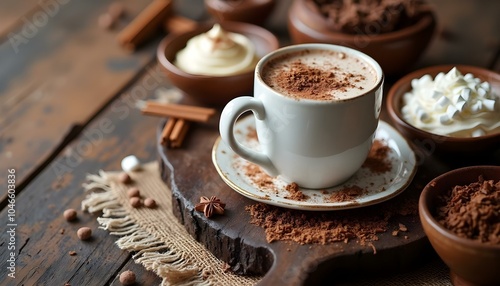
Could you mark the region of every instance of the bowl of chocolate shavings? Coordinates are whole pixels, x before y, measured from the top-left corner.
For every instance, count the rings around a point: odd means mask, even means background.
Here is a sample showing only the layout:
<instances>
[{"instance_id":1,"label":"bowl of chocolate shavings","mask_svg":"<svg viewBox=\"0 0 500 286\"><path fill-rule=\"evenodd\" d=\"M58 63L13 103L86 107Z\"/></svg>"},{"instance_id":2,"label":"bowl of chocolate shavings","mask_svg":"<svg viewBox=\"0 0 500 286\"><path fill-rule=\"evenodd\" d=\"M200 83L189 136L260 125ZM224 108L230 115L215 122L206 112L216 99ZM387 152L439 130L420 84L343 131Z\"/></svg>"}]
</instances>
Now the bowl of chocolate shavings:
<instances>
[{"instance_id":1,"label":"bowl of chocolate shavings","mask_svg":"<svg viewBox=\"0 0 500 286\"><path fill-rule=\"evenodd\" d=\"M428 183L422 191L419 201L419 214L423 228L432 246L439 256L450 269L450 279L454 285L500 285L500 166L472 166L453 170L439 176Z\"/></svg>"},{"instance_id":2,"label":"bowl of chocolate shavings","mask_svg":"<svg viewBox=\"0 0 500 286\"><path fill-rule=\"evenodd\" d=\"M434 9L426 1L404 0L366 0L358 1L336 0L294 0L288 14L288 30L293 43L309 43L314 42L327 43L347 46L361 51L373 57L381 66L386 75L397 75L405 72L412 67L427 48L432 39L435 32L437 23Z\"/></svg>"}]
</instances>

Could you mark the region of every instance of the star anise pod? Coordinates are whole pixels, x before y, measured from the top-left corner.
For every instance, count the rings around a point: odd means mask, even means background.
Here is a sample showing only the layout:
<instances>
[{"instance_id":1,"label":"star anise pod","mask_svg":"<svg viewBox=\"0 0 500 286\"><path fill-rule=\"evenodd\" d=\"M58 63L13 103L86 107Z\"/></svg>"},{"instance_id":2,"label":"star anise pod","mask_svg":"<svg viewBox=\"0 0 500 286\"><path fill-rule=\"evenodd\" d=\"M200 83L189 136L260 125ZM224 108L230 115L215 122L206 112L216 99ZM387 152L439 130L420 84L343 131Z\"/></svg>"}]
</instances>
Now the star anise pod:
<instances>
[{"instance_id":1,"label":"star anise pod","mask_svg":"<svg viewBox=\"0 0 500 286\"><path fill-rule=\"evenodd\" d=\"M220 215L224 214L224 208L226 204L222 202L218 197L212 196L209 198L205 196L201 196L203 197L200 197L200 202L195 206L195 210L199 211L203 211L204 215L208 218L212 216L215 212L215 214L220 214Z\"/></svg>"}]
</instances>

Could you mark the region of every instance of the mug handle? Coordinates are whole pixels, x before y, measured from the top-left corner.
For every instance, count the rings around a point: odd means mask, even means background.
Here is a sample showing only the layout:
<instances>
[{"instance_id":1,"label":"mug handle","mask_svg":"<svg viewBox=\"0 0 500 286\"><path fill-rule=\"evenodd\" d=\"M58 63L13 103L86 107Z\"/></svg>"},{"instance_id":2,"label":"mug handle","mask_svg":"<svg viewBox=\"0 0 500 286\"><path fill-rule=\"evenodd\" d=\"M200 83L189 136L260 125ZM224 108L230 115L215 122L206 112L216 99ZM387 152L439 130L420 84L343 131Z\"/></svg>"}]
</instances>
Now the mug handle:
<instances>
[{"instance_id":1,"label":"mug handle","mask_svg":"<svg viewBox=\"0 0 500 286\"><path fill-rule=\"evenodd\" d=\"M255 151L243 145L237 141L234 135L234 124L241 114L247 111L252 111L257 120L263 120L266 115L264 107L261 101L251 96L242 96L233 99L225 106L221 114L219 126L220 134L222 139L233 151L244 159L254 163L260 166L271 176L277 176L278 172L268 156L264 153Z\"/></svg>"}]
</instances>

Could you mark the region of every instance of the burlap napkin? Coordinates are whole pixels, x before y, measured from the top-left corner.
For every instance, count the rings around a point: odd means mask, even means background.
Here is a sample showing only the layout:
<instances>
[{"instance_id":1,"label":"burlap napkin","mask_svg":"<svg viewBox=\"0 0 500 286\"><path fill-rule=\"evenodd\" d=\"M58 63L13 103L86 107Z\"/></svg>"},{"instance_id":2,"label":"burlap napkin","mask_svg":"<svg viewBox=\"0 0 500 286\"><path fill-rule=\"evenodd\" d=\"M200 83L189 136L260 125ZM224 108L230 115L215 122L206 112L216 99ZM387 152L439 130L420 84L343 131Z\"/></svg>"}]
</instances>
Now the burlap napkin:
<instances>
[{"instance_id":1,"label":"burlap napkin","mask_svg":"<svg viewBox=\"0 0 500 286\"><path fill-rule=\"evenodd\" d=\"M142 170L129 173L134 182L130 185L125 185L119 182L118 177L119 172L108 172L100 171L98 175L88 175L88 182L83 187L89 193L82 203L82 209L91 212L103 212L98 221L102 228L119 237L116 243L119 248L133 253L133 259L162 278L162 285L253 285L260 281L260 277L249 277L239 276L224 270L224 262L218 259L192 238L172 214L170 189L161 180L157 161L143 165ZM436 261L409 273L402 273L389 277L377 279L366 279L342 283L338 285L451 285L447 268L442 262ZM154 210L145 207L134 208L130 205L127 190L132 186L136 186L140 189L142 198L150 197L155 199L158 205Z\"/></svg>"},{"instance_id":2,"label":"burlap napkin","mask_svg":"<svg viewBox=\"0 0 500 286\"><path fill-rule=\"evenodd\" d=\"M108 172L100 171L98 175L88 175L88 183L84 185L85 190L91 191L82 203L82 209L91 212L98 212L102 211L102 215L97 219L102 228L108 230L110 234L121 236L116 242L118 248L132 252L135 262L140 263L147 269L153 271L163 279L162 285L254 285L259 279L255 277L243 277L224 270L224 263L214 256L190 236L172 213L170 191L160 178L158 162L152 162L144 165L141 171L130 172L133 183L127 186L118 181L118 172ZM142 198L155 198L158 207L152 209L144 207L134 208L130 205L127 191L130 186L136 186L140 189Z\"/></svg>"}]
</instances>

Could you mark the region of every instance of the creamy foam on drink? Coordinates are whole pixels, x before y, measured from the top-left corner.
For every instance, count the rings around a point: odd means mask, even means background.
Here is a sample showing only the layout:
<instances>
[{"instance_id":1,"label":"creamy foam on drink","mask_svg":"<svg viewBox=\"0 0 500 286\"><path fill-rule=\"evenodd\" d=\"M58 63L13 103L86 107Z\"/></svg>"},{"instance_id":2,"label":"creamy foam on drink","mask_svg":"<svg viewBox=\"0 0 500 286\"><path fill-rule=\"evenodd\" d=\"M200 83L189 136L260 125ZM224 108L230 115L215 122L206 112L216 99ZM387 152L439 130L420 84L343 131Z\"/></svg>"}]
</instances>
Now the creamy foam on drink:
<instances>
[{"instance_id":1,"label":"creamy foam on drink","mask_svg":"<svg viewBox=\"0 0 500 286\"><path fill-rule=\"evenodd\" d=\"M347 53L324 50L306 50L279 56L269 61L262 69L262 79L269 86L275 90L287 96L299 99L326 100L324 101L346 99L355 97L365 93L375 86L377 79L374 69L366 62L359 58Z\"/></svg>"}]
</instances>

